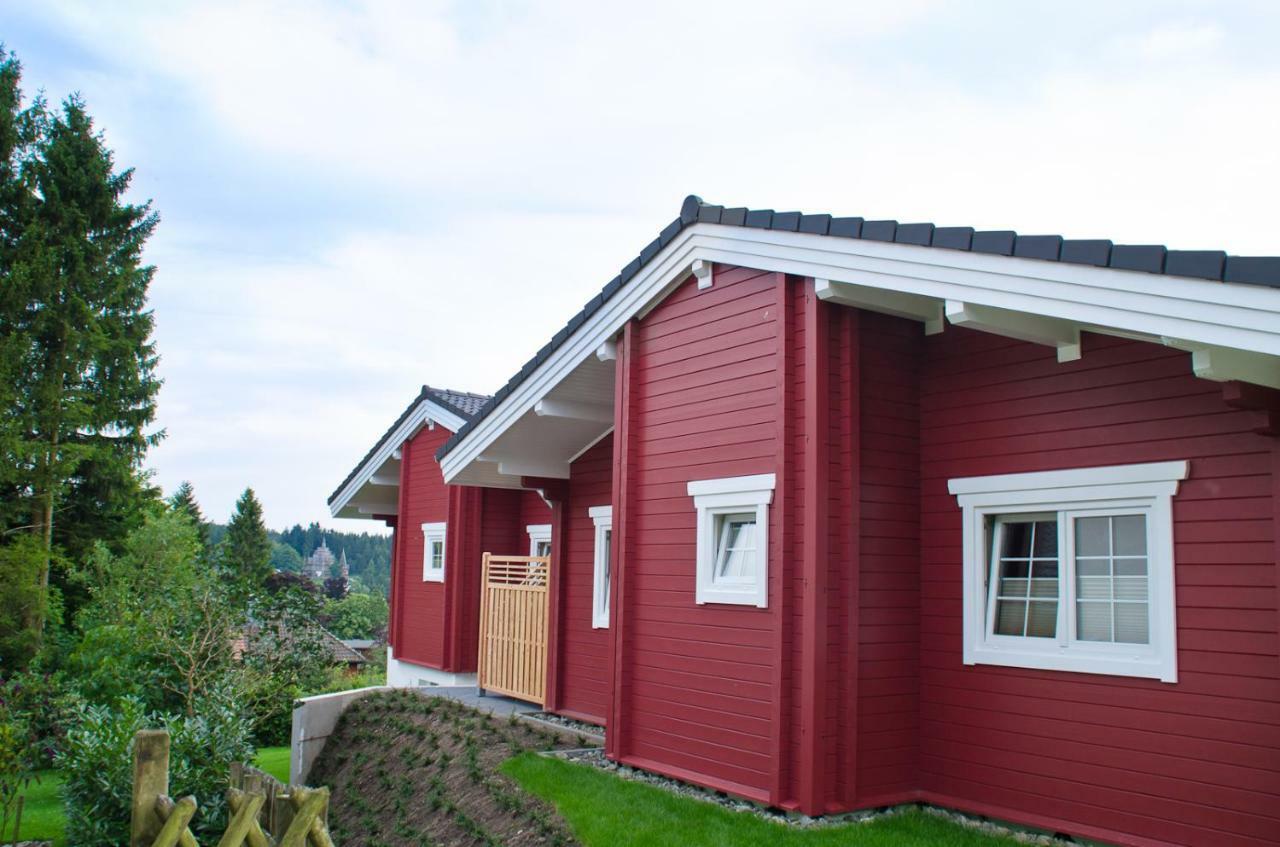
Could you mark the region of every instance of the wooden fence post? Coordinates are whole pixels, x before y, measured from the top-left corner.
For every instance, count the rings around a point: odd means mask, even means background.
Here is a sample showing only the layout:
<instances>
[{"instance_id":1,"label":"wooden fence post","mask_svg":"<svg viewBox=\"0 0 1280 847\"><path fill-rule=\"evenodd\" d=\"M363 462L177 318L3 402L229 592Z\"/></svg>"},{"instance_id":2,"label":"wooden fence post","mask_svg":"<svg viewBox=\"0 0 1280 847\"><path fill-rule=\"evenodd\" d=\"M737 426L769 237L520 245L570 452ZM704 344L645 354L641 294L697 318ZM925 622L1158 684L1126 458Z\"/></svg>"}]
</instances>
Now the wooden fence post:
<instances>
[{"instance_id":1,"label":"wooden fence post","mask_svg":"<svg viewBox=\"0 0 1280 847\"><path fill-rule=\"evenodd\" d=\"M166 730L143 730L135 733L133 754L134 762L130 837L130 847L149 847L159 833L163 824L156 811L157 799L168 794L170 737Z\"/></svg>"}]
</instances>

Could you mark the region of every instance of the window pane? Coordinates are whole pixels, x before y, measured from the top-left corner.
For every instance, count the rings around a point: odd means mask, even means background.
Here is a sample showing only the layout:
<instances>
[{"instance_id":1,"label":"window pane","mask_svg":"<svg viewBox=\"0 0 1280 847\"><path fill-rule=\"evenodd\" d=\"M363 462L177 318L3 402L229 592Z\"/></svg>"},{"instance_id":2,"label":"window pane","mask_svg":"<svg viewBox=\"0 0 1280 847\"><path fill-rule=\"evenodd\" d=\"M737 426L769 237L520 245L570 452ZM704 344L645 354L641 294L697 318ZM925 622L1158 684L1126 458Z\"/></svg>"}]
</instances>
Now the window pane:
<instances>
[{"instance_id":1,"label":"window pane","mask_svg":"<svg viewBox=\"0 0 1280 847\"><path fill-rule=\"evenodd\" d=\"M1080 640L1089 641L1111 641L1111 604L1107 602L1077 602L1078 618L1077 624L1078 628L1077 636Z\"/></svg>"},{"instance_id":2,"label":"window pane","mask_svg":"<svg viewBox=\"0 0 1280 847\"><path fill-rule=\"evenodd\" d=\"M1148 643L1148 563L1146 555L1146 515L1118 515L1075 519L1076 560L1077 636L1079 640L1130 643Z\"/></svg>"},{"instance_id":3,"label":"window pane","mask_svg":"<svg viewBox=\"0 0 1280 847\"><path fill-rule=\"evenodd\" d=\"M442 568L443 564L443 544L439 541L431 541L431 568L437 570Z\"/></svg>"},{"instance_id":4,"label":"window pane","mask_svg":"<svg viewBox=\"0 0 1280 847\"><path fill-rule=\"evenodd\" d=\"M1144 644L1148 642L1148 610L1146 604L1124 603L1117 603L1114 607L1114 633L1116 642Z\"/></svg>"},{"instance_id":5,"label":"window pane","mask_svg":"<svg viewBox=\"0 0 1280 847\"><path fill-rule=\"evenodd\" d=\"M1057 551L1057 521L1025 521L997 519L996 528L1000 532L999 557L992 565L997 577L994 633L1001 635L1055 638L1059 589Z\"/></svg>"},{"instance_id":6,"label":"window pane","mask_svg":"<svg viewBox=\"0 0 1280 847\"><path fill-rule=\"evenodd\" d=\"M1027 635L1035 637L1054 637L1056 633L1057 610L1058 606L1056 599L1052 601L1034 601L1029 604Z\"/></svg>"},{"instance_id":7,"label":"window pane","mask_svg":"<svg viewBox=\"0 0 1280 847\"><path fill-rule=\"evenodd\" d=\"M1016 523L1008 522L1003 525L1003 541L1001 553L1001 558L1030 558L1031 536L1033 524L1029 522Z\"/></svg>"},{"instance_id":8,"label":"window pane","mask_svg":"<svg viewBox=\"0 0 1280 847\"><path fill-rule=\"evenodd\" d=\"M1058 554L1057 521L1037 521L1034 525L1034 556L1038 558L1052 558L1056 560Z\"/></svg>"},{"instance_id":9,"label":"window pane","mask_svg":"<svg viewBox=\"0 0 1280 847\"><path fill-rule=\"evenodd\" d=\"M1077 556L1105 556L1110 555L1109 537L1109 526L1110 518L1078 518L1075 522L1076 537L1075 542Z\"/></svg>"},{"instance_id":10,"label":"window pane","mask_svg":"<svg viewBox=\"0 0 1280 847\"><path fill-rule=\"evenodd\" d=\"M1117 556L1146 556L1146 536L1145 515L1126 515L1113 518L1113 554Z\"/></svg>"},{"instance_id":11,"label":"window pane","mask_svg":"<svg viewBox=\"0 0 1280 847\"><path fill-rule=\"evenodd\" d=\"M996 634L1020 636L1024 634L1024 626L1026 611L1026 601L1011 601L1003 600L998 602L998 614L995 629Z\"/></svg>"},{"instance_id":12,"label":"window pane","mask_svg":"<svg viewBox=\"0 0 1280 847\"><path fill-rule=\"evenodd\" d=\"M603 540L604 545L603 558L604 580L606 587L608 587L611 570L611 530L605 530Z\"/></svg>"},{"instance_id":13,"label":"window pane","mask_svg":"<svg viewBox=\"0 0 1280 847\"><path fill-rule=\"evenodd\" d=\"M755 577L755 539L756 522L754 514L743 513L717 516L718 530L716 534L717 542L714 578L732 581L747 581Z\"/></svg>"}]
</instances>

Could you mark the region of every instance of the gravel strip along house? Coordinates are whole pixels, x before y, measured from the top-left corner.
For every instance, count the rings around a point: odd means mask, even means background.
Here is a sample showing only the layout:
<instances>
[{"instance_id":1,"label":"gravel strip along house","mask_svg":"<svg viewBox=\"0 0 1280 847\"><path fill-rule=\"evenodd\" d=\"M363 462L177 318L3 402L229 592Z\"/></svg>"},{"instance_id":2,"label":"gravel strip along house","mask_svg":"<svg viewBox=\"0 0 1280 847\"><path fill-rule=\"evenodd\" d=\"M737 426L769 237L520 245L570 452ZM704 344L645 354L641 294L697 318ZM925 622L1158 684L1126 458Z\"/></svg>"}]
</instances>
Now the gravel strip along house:
<instances>
[{"instance_id":1,"label":"gravel strip along house","mask_svg":"<svg viewBox=\"0 0 1280 847\"><path fill-rule=\"evenodd\" d=\"M492 398L426 389L329 500L334 515L382 518L395 527L391 685L467 682L510 694L509 677L527 681L521 695L560 715L606 726L611 760L812 816L915 801L1121 844L1259 845L1280 842L1280 258L1228 256L1220 252L717 206L689 196L676 217Z\"/></svg>"}]
</instances>

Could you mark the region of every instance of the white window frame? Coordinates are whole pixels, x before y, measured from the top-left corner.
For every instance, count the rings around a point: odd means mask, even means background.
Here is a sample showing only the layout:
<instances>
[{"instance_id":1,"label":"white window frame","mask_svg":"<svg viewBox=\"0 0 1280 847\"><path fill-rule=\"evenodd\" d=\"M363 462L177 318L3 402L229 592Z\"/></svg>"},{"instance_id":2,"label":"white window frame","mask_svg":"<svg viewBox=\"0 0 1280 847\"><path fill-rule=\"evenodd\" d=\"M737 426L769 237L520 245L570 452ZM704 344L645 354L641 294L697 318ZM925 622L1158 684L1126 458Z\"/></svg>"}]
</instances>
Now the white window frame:
<instances>
[{"instance_id":1,"label":"white window frame","mask_svg":"<svg viewBox=\"0 0 1280 847\"><path fill-rule=\"evenodd\" d=\"M552 537L552 524L539 524L537 525L526 525L526 531L530 539L529 552L529 556L533 557L537 556L537 549L539 542L545 542L548 546L548 557L550 554L550 545Z\"/></svg>"},{"instance_id":2,"label":"white window frame","mask_svg":"<svg viewBox=\"0 0 1280 847\"><path fill-rule=\"evenodd\" d=\"M1190 469L1187 461L1166 462L951 479L948 483L949 492L956 496L963 513L963 660L966 665L984 664L1159 679L1171 683L1177 682L1177 642L1172 499ZM1149 644L1090 642L1075 640L1075 564L1070 520L1085 515L1143 514L1146 518ZM987 528L997 516L1029 515L1037 513L1056 513L1059 521L1059 598L1057 638L994 635L988 623L990 596L987 575L991 565L992 547Z\"/></svg>"},{"instance_id":3,"label":"white window frame","mask_svg":"<svg viewBox=\"0 0 1280 847\"><path fill-rule=\"evenodd\" d=\"M698 604L718 603L767 607L769 582L768 573L769 532L768 513L776 481L774 473L688 482L687 490L697 510L696 581L695 599ZM743 512L756 514L756 544L757 566L755 579L747 581L737 580L730 582L716 579L715 572L717 543L716 532L717 517Z\"/></svg>"},{"instance_id":4,"label":"white window frame","mask_svg":"<svg viewBox=\"0 0 1280 847\"><path fill-rule=\"evenodd\" d=\"M444 582L447 565L446 522L437 522L435 523L422 523L421 528L424 535L423 582ZM439 569L432 568L432 545L437 542L441 545L441 565Z\"/></svg>"},{"instance_id":5,"label":"white window frame","mask_svg":"<svg viewBox=\"0 0 1280 847\"><path fill-rule=\"evenodd\" d=\"M606 566L610 564L611 558L612 505L589 507L588 513L594 524L593 602L592 627L598 629L609 627L609 609L612 574L607 574Z\"/></svg>"}]
</instances>

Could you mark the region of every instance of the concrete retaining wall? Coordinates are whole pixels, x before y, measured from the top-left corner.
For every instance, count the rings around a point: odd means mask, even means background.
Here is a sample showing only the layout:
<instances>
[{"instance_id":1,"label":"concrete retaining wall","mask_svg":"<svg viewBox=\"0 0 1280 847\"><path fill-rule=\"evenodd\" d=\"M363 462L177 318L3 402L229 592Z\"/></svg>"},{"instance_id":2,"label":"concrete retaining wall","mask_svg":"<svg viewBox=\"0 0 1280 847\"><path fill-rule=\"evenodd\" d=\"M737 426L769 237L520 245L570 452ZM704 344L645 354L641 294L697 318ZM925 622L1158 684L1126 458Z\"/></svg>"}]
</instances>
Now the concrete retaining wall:
<instances>
[{"instance_id":1,"label":"concrete retaining wall","mask_svg":"<svg viewBox=\"0 0 1280 847\"><path fill-rule=\"evenodd\" d=\"M391 690L386 686L373 686L349 691L318 695L299 700L292 717L290 783L296 785L304 785L315 761L344 710L354 701L372 692Z\"/></svg>"}]
</instances>

